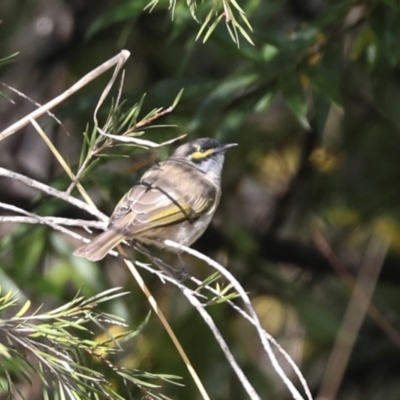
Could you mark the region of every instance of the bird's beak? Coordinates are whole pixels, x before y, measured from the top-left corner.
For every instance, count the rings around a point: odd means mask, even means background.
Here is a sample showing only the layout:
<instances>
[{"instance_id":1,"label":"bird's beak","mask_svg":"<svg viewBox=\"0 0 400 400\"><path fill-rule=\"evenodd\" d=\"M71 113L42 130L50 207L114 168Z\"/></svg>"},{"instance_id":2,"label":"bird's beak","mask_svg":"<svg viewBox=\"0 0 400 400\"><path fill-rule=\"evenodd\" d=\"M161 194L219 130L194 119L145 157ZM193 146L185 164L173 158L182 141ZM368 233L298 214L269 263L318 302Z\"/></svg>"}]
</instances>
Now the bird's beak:
<instances>
[{"instance_id":1,"label":"bird's beak","mask_svg":"<svg viewBox=\"0 0 400 400\"><path fill-rule=\"evenodd\" d=\"M231 143L227 144L222 144L216 151L217 153L224 152L228 149L232 147L234 147L238 145L237 143Z\"/></svg>"}]
</instances>

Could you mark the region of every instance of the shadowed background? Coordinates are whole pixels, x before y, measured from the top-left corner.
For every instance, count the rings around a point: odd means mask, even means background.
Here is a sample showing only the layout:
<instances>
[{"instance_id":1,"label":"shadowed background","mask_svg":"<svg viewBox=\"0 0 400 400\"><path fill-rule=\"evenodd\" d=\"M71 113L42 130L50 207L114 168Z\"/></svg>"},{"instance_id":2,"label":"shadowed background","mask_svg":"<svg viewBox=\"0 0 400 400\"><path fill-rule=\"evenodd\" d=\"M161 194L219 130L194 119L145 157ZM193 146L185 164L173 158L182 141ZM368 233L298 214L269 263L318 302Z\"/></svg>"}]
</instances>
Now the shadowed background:
<instances>
[{"instance_id":1,"label":"shadowed background","mask_svg":"<svg viewBox=\"0 0 400 400\"><path fill-rule=\"evenodd\" d=\"M186 90L176 110L156 123L177 125L146 130L144 138L160 142L187 132L188 138L213 137L223 142L238 142L239 146L227 154L223 178L223 196L213 223L194 247L227 266L250 294L264 326L297 361L317 399L397 399L399 391L400 233L399 181L400 171L400 49L398 45L400 12L397 1L241 1L254 29L252 46L242 38L238 49L221 22L205 44L194 40L200 26L192 19L184 1L177 5L173 22L167 3L160 2L151 13L143 11L146 1L23 0L0 2L0 58L19 51L18 59L0 69L0 79L42 105L63 91L82 76L124 48L132 52L127 64L122 96L130 107L146 93L142 114L156 107L168 107L182 87ZM150 307L122 264L111 258L95 264L71 256L78 243L44 227L1 224L0 229L0 283L3 289L17 288L37 305L55 306L71 299L80 287L87 296L114 285L122 285L132 292L128 299L116 301L112 309L135 327L140 324ZM247 398L207 328L176 290L143 273L214 400ZM155 160L166 158L173 148L147 151L129 146L116 150L130 157L122 159L103 158L81 181L100 209L109 215L120 198ZM153 316L120 361L124 366L184 376L185 388L165 385L162 392L176 399L194 399L198 396L182 362L158 320ZM290 397L261 353L252 330L224 305L210 310L242 367L263 398L282 400ZM38 121L72 167L78 164L84 131L110 74L104 75L53 110L64 126L45 116ZM28 126L0 143L0 165L65 191L70 182L36 131ZM21 184L2 177L0 181L0 202L13 204L33 212L72 218L91 218L65 203L52 201ZM29 101L1 85L0 131L35 108ZM377 280L372 300L376 311L362 319L359 329L350 323L360 311L350 301L365 305L366 298L353 295L354 278L364 273L364 289ZM211 271L197 260L185 257L191 272L204 279ZM177 263L173 255L159 253L168 263ZM204 20L207 4L199 7L199 17ZM27 399L40 399L40 392L31 391ZM99 118L106 118L107 108L103 107Z\"/></svg>"}]
</instances>

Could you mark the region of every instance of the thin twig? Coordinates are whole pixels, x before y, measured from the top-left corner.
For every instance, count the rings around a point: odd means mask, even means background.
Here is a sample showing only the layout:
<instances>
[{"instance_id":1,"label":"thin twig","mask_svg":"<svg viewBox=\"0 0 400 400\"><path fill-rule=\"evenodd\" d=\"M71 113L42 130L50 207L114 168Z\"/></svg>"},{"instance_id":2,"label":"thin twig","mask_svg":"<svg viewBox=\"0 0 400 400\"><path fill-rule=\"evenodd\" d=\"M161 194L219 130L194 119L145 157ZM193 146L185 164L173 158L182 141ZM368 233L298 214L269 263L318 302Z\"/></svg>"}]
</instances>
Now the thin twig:
<instances>
[{"instance_id":1,"label":"thin twig","mask_svg":"<svg viewBox=\"0 0 400 400\"><path fill-rule=\"evenodd\" d=\"M354 290L356 283L355 279L333 250L320 231L315 231L312 236L312 238L317 248L333 268L338 276L340 277L347 288L361 304L369 304L367 311L370 316L381 330L388 336L396 346L400 348L400 333L390 322L386 317L370 300L361 287L356 290Z\"/></svg>"},{"instance_id":2,"label":"thin twig","mask_svg":"<svg viewBox=\"0 0 400 400\"><path fill-rule=\"evenodd\" d=\"M304 399L287 377L278 363L263 329L247 295L243 289L233 276L221 266L209 258L193 250L177 244L171 241L165 241L166 245L179 248L205 261L215 268L232 282L237 291L242 298L248 310L261 339L264 348L269 356L273 366L291 392L294 399L299 400ZM196 307L210 327L217 339L236 373L252 399L260 399L256 393L239 367L234 360L222 337L201 304L189 289L180 284L183 292L192 304L197 306ZM0 175L16 179L56 197L58 197L75 205L80 208L84 209L104 221L109 220L106 216L83 202L69 195L13 172L0 168ZM142 289L146 294L151 305L156 311L177 348L196 382L204 398L209 398L197 376L190 362L184 354L183 349L162 313L161 313L155 300L147 288L142 279L132 264L127 260L125 260L132 274L138 282ZM67 234L71 235L82 240L80 236L50 221L21 210L13 209L13 210L29 216ZM116 251L111 251L110 254L115 255Z\"/></svg>"},{"instance_id":3,"label":"thin twig","mask_svg":"<svg viewBox=\"0 0 400 400\"><path fill-rule=\"evenodd\" d=\"M202 260L225 276L239 294L255 323L255 327L264 349L269 357L273 367L284 383L289 390L295 400L304 400L300 393L287 376L279 364L269 342L263 333L263 329L256 313L246 292L234 276L222 266L210 258L199 252L191 248L179 244L170 240L164 240L164 244L169 247L183 251L196 257L197 258ZM312 400L312 397L308 398Z\"/></svg>"},{"instance_id":4,"label":"thin twig","mask_svg":"<svg viewBox=\"0 0 400 400\"><path fill-rule=\"evenodd\" d=\"M124 261L132 275L133 275L139 286L145 294L151 306L159 318L178 351L191 375L201 394L205 400L210 400L208 394L196 372L174 332L157 303L155 299L149 290L143 279L135 267L133 263L125 259ZM119 251L124 255L125 255L121 247L122 246L118 246Z\"/></svg>"},{"instance_id":5,"label":"thin twig","mask_svg":"<svg viewBox=\"0 0 400 400\"><path fill-rule=\"evenodd\" d=\"M0 83L11 91L15 92L18 95L38 107L41 107L42 105L25 94L13 87L0 80ZM68 131L66 128L58 118L54 114L49 111L45 112L58 123L63 129L68 136L70 136Z\"/></svg>"},{"instance_id":6,"label":"thin twig","mask_svg":"<svg viewBox=\"0 0 400 400\"><path fill-rule=\"evenodd\" d=\"M69 235L77 239L81 239L83 237L82 236L51 221L44 219L44 218L32 213L27 212L27 211L15 206L4 203L0 203L0 208L6 209L15 212L20 213L27 216L31 219L36 219L38 223L50 226L51 227L56 230L60 231Z\"/></svg>"},{"instance_id":7,"label":"thin twig","mask_svg":"<svg viewBox=\"0 0 400 400\"><path fill-rule=\"evenodd\" d=\"M0 141L11 135L29 123L30 119L35 119L46 113L50 110L93 80L115 65L118 64L124 63L130 55L130 52L126 50L122 50L119 54L104 63L87 74L63 93L16 122L0 133Z\"/></svg>"},{"instance_id":8,"label":"thin twig","mask_svg":"<svg viewBox=\"0 0 400 400\"><path fill-rule=\"evenodd\" d=\"M120 84L118 90L117 99L116 97L115 107L117 108L119 105L122 94L123 87L124 83L125 75L125 68L121 73L121 79Z\"/></svg>"},{"instance_id":9,"label":"thin twig","mask_svg":"<svg viewBox=\"0 0 400 400\"><path fill-rule=\"evenodd\" d=\"M268 340L273 344L286 360L291 367L298 378L306 394L308 399L312 399L311 393L306 381L299 368L291 357L281 346L268 332L264 330L264 333ZM225 301L237 312L244 318L253 325L256 326L256 323L252 317L232 301L230 300ZM211 292L220 298L224 297L215 289L208 285L203 285L203 282L194 277L189 278L197 285L203 287Z\"/></svg>"},{"instance_id":10,"label":"thin twig","mask_svg":"<svg viewBox=\"0 0 400 400\"><path fill-rule=\"evenodd\" d=\"M156 312L159 318L166 329L172 340L185 362L193 379L204 399L205 400L209 400L209 397L201 381L191 363L185 353L174 333L172 329L168 323L165 317L159 309L156 301L149 290L138 272L130 261L124 258L125 263L129 266L131 266L130 270L139 285L146 295L151 305ZM65 162L61 156L56 158L61 164L65 169ZM96 209L93 203L90 198L88 206L92 209ZM115 251L111 251L110 254L114 255L116 252ZM121 254L123 252L119 246ZM132 273L134 269L136 273ZM72 196L66 195L70 198ZM58 151L55 152L59 155ZM107 220L109 219L105 217Z\"/></svg>"},{"instance_id":11,"label":"thin twig","mask_svg":"<svg viewBox=\"0 0 400 400\"><path fill-rule=\"evenodd\" d=\"M291 367L298 378L306 394L308 399L312 399L311 393L306 381L299 368L290 356L270 334L264 330L264 333L268 340L273 344L286 360ZM183 292L188 289L177 280L165 274L161 271L155 270L144 264L137 261L134 263L152 273L157 275L163 283L165 279L179 288ZM225 301L237 312L255 327L256 323L252 317L230 300ZM203 282L192 276L190 280L195 283L199 287L203 287L211 292L220 298L224 298L217 290L208 285L204 285ZM155 262L156 266L159 263L164 263L163 261L158 259L148 252L144 252L143 249L136 249ZM196 291L191 291L188 293L182 293L191 301L188 296L196 296L200 298L205 297ZM198 306L202 306L200 302Z\"/></svg>"},{"instance_id":12,"label":"thin twig","mask_svg":"<svg viewBox=\"0 0 400 400\"><path fill-rule=\"evenodd\" d=\"M6 169L0 166L0 176L6 177L12 179L19 181L29 186L39 190L51 196L58 198L67 202L81 209L98 218L99 220L107 222L109 218L104 214L95 208L91 207L84 202L76 198L54 188L15 172Z\"/></svg>"},{"instance_id":13,"label":"thin twig","mask_svg":"<svg viewBox=\"0 0 400 400\"><path fill-rule=\"evenodd\" d=\"M18 216L0 216L0 223L16 223L39 224L43 224L52 223L60 225L71 226L75 226L83 228L88 228L105 229L106 225L103 221L97 221L77 219L73 219L57 217L46 216L42 216L40 220L36 217ZM0 203L1 208L4 203Z\"/></svg>"},{"instance_id":14,"label":"thin twig","mask_svg":"<svg viewBox=\"0 0 400 400\"><path fill-rule=\"evenodd\" d=\"M97 128L98 132L103 136L113 139L113 141L118 141L124 143L128 143L135 144L139 146L144 146L148 147L155 148L170 144L185 137L186 133L180 136L169 140L159 144L155 144L155 143L148 140L138 138L134 137L129 137L125 135L119 135L109 134L105 132L101 129ZM98 149L93 150L93 156L103 151L106 146L108 147L111 143L107 141L107 144L102 147Z\"/></svg>"},{"instance_id":15,"label":"thin twig","mask_svg":"<svg viewBox=\"0 0 400 400\"><path fill-rule=\"evenodd\" d=\"M198 311L210 328L232 367L251 398L256 399L260 398L239 367L224 340L218 330L209 314L205 311L204 307L197 298L199 293L194 292L183 285L175 279L151 268L143 263L136 262L137 265L153 273L156 273L162 280L166 280L178 287L189 301ZM0 217L0 222L4 222L9 221L14 222L18 221L23 222L45 224L57 230L81 240L88 241L77 234L67 229L61 227L57 224L63 224L72 226L79 225L78 221L68 219L51 217L41 217L27 212L17 207L0 203L0 207L16 212L28 215L30 217ZM195 375L194 379L200 387L204 387L198 379L196 373L174 333L165 318L152 295L144 290L150 303L162 322L167 324L165 327L174 343L181 355L191 373ZM300 372L288 355L283 350L276 341L263 331L264 335L272 342L291 364L306 390L309 399L311 399L307 385L302 377ZM104 228L105 224L103 222L91 221L82 221L88 225L91 225L97 228ZM255 319L251 317L242 310L231 303L244 317L256 326ZM134 266L129 260L125 260L131 273L134 274L133 270ZM146 287L140 275L135 277L140 285ZM204 389L199 389L205 399L209 398ZM114 256L119 256L118 252L112 251L109 253Z\"/></svg>"},{"instance_id":16,"label":"thin twig","mask_svg":"<svg viewBox=\"0 0 400 400\"><path fill-rule=\"evenodd\" d=\"M188 288L184 288L183 293L189 301L197 310L212 332L220 347L232 368L236 374L239 380L242 384L247 393L252 400L257 400L261 399L237 363L229 348L208 312L204 308L204 307L195 296L192 295Z\"/></svg>"},{"instance_id":17,"label":"thin twig","mask_svg":"<svg viewBox=\"0 0 400 400\"><path fill-rule=\"evenodd\" d=\"M389 242L380 240L376 234L371 239L363 261L360 270L353 292L340 328L323 377L320 391L316 399L323 400L332 400L336 399L352 350L368 308L369 304L377 283L381 269L389 247ZM361 290L368 301L359 302L359 293Z\"/></svg>"},{"instance_id":18,"label":"thin twig","mask_svg":"<svg viewBox=\"0 0 400 400\"><path fill-rule=\"evenodd\" d=\"M186 133L175 138L159 143L135 137L128 137L127 135L134 132L139 128L149 124L159 118L172 111L175 108L171 106L164 110L159 112L154 115L153 116L143 120L136 124L127 131L119 135L113 135L105 132L106 128L102 129L98 127L96 128L102 137L106 137L110 140L107 141L99 147L95 145L85 158L70 186L67 190L67 193L70 193L77 183L93 157L101 153L112 146L115 142L119 141L119 142L135 144L141 147L156 148L171 144L187 136ZM98 138L96 142L97 144Z\"/></svg>"},{"instance_id":19,"label":"thin twig","mask_svg":"<svg viewBox=\"0 0 400 400\"><path fill-rule=\"evenodd\" d=\"M282 355L293 369L294 372L298 378L306 394L308 399L312 399L311 393L306 381L299 368L290 356L268 332L264 330L266 336ZM140 262L136 262L135 264L145 269L151 273L156 274L163 283L166 280L178 287L182 291L187 288L174 278L164 273L163 271L155 270ZM225 301L237 312L244 318L253 325L256 324L253 318L231 300ZM204 283L195 277L191 276L189 279L197 285L197 287L203 287L218 297L222 299L223 297L220 292L208 285L204 285ZM156 266L159 263L165 264L164 262L142 248L135 248L135 249L143 254L151 260L155 262ZM198 291L190 291L191 295L201 298L206 296L200 294Z\"/></svg>"},{"instance_id":20,"label":"thin twig","mask_svg":"<svg viewBox=\"0 0 400 400\"><path fill-rule=\"evenodd\" d=\"M111 89L116 79L119 72L126 61L130 55L130 52L126 50L122 50L119 55L112 59L116 59L116 62L109 66L116 65L112 76L103 91L94 110L93 117L94 122L97 129L98 124L97 117L97 113L99 109L103 103ZM101 73L105 72L103 70ZM109 62L112 60L108 61Z\"/></svg>"},{"instance_id":21,"label":"thin twig","mask_svg":"<svg viewBox=\"0 0 400 400\"><path fill-rule=\"evenodd\" d=\"M66 161L62 156L58 150L51 141L36 121L32 119L29 120L33 126L58 161L71 180L76 179L71 169ZM85 200L87 204L96 209L95 205L86 191L78 181L77 186L78 190L81 195Z\"/></svg>"}]
</instances>

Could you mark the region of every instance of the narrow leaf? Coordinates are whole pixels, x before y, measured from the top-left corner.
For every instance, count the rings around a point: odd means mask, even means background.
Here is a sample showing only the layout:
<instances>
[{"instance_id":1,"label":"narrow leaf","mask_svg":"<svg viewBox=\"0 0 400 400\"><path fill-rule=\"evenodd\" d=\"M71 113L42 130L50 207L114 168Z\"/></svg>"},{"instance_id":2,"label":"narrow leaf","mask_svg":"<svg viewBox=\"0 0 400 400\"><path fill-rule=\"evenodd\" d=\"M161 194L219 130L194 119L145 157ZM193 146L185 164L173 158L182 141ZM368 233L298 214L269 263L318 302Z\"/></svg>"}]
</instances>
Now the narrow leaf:
<instances>
[{"instance_id":1,"label":"narrow leaf","mask_svg":"<svg viewBox=\"0 0 400 400\"><path fill-rule=\"evenodd\" d=\"M24 305L20 310L15 316L15 318L19 318L19 317L23 316L30 307L31 305L31 301L29 300L27 300Z\"/></svg>"},{"instance_id":2,"label":"narrow leaf","mask_svg":"<svg viewBox=\"0 0 400 400\"><path fill-rule=\"evenodd\" d=\"M184 88L182 88L179 92L174 101L172 105L173 110L176 107L180 100L183 94L184 90Z\"/></svg>"}]
</instances>

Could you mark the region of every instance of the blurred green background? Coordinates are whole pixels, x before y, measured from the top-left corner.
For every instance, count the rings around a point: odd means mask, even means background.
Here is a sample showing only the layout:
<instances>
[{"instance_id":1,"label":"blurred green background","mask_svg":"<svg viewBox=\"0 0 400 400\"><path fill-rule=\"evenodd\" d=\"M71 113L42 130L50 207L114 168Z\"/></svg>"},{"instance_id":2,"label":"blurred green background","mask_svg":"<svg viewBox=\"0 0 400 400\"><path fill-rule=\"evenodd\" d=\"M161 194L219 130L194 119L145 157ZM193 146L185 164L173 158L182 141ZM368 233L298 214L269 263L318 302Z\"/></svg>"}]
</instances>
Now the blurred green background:
<instances>
[{"instance_id":1,"label":"blurred green background","mask_svg":"<svg viewBox=\"0 0 400 400\"><path fill-rule=\"evenodd\" d=\"M148 0L3 0L0 4L0 59L19 51L16 61L0 68L0 79L42 105L65 90L82 76L123 49L129 50L122 96L129 108L146 93L143 114L156 107L169 107L181 88L186 89L176 110L156 123L177 125L146 130L144 138L159 142L187 133L187 139L212 136L223 142L238 142L239 146L228 153L224 170L222 200L212 225L194 247L226 266L249 292L265 328L277 339L299 365L317 399L400 399L400 203L400 9L397 0L344 1L340 0L240 0L254 31L246 30L255 45L251 46L239 32L240 46L234 44L222 20L203 45L203 36L195 41L200 25L193 19L185 1L177 2L173 21L166 1L160 1L151 13L143 10ZM4 290L18 289L22 301L29 297L34 304L51 308L70 300L80 288L88 296L113 286L124 286L132 294L110 304L111 310L137 328L151 308L123 264L110 257L96 264L71 256L78 243L45 227L0 224L0 283ZM142 273L214 400L248 398L203 321L175 288L161 283L146 272ZM161 392L175 399L200 399L187 369L155 315L118 360L122 365L158 373L182 375L185 387L164 384ZM291 399L266 358L252 329L224 304L210 309L235 356L263 399ZM98 207L109 215L119 199L156 158L165 159L173 147L150 151L126 146L117 151L130 156L122 161L103 158L82 181ZM96 80L53 110L66 129L60 127L52 118L42 117L39 121L49 137L76 171L84 132L111 72ZM0 165L65 191L70 181L33 127L26 127L0 143ZM68 204L42 197L35 191L4 178L0 179L0 200L40 214L77 218L91 218ZM33 104L2 86L0 102L0 131L35 108ZM361 273L363 293L376 283L372 298L373 310L360 320L360 330L353 323L360 315L358 309L370 296L354 296L353 283ZM191 273L203 279L212 272L200 261L186 257ZM198 20L204 21L212 3L205 0L197 9ZM28 399L41 399L40 390L31 390ZM177 261L167 253L160 254L168 263ZM338 394L329 384L338 381ZM284 368L297 384L290 368ZM105 106L99 117L105 121Z\"/></svg>"}]
</instances>

